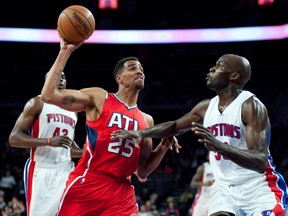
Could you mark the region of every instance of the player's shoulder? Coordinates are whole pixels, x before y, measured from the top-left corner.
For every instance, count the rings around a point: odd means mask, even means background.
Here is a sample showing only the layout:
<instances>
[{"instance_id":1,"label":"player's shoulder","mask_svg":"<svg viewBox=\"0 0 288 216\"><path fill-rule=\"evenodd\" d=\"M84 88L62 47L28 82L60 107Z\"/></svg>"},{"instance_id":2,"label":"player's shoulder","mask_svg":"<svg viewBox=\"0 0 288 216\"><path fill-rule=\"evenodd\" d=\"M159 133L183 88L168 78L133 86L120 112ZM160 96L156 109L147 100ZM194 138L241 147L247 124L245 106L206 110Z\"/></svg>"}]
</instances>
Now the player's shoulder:
<instances>
[{"instance_id":1,"label":"player's shoulder","mask_svg":"<svg viewBox=\"0 0 288 216\"><path fill-rule=\"evenodd\" d=\"M201 101L197 103L195 107L197 106L198 107L202 107L200 108L207 107L208 107L211 100L212 99L205 99L201 100Z\"/></svg>"},{"instance_id":2,"label":"player's shoulder","mask_svg":"<svg viewBox=\"0 0 288 216\"><path fill-rule=\"evenodd\" d=\"M88 88L83 88L79 90L79 91L89 95L92 94L92 95L97 94L105 94L107 91L104 89L100 87L86 87Z\"/></svg>"},{"instance_id":3,"label":"player's shoulder","mask_svg":"<svg viewBox=\"0 0 288 216\"><path fill-rule=\"evenodd\" d=\"M153 119L153 118L150 114L144 113L146 112L141 111L144 117L144 118L149 119Z\"/></svg>"},{"instance_id":4,"label":"player's shoulder","mask_svg":"<svg viewBox=\"0 0 288 216\"><path fill-rule=\"evenodd\" d=\"M255 95L253 94L249 97L243 102L242 109L266 109L266 108L265 104Z\"/></svg>"},{"instance_id":5,"label":"player's shoulder","mask_svg":"<svg viewBox=\"0 0 288 216\"><path fill-rule=\"evenodd\" d=\"M99 106L99 104L103 104L105 100L108 96L108 94L106 90L100 87L87 87L89 88L85 88L78 90L82 93L83 93L89 97L90 102L89 107L92 107Z\"/></svg>"},{"instance_id":6,"label":"player's shoulder","mask_svg":"<svg viewBox=\"0 0 288 216\"><path fill-rule=\"evenodd\" d=\"M196 113L201 116L204 117L205 114L208 107L210 103L211 99L205 99L201 101L196 104L192 110L192 113Z\"/></svg>"},{"instance_id":7,"label":"player's shoulder","mask_svg":"<svg viewBox=\"0 0 288 216\"><path fill-rule=\"evenodd\" d=\"M204 106L208 107L209 103L210 103L211 99L204 99L198 103L200 105L206 107Z\"/></svg>"},{"instance_id":8,"label":"player's shoulder","mask_svg":"<svg viewBox=\"0 0 288 216\"><path fill-rule=\"evenodd\" d=\"M145 113L146 112L141 111L143 115L145 121L149 127L154 125L154 121L153 117L149 114Z\"/></svg>"},{"instance_id":9,"label":"player's shoulder","mask_svg":"<svg viewBox=\"0 0 288 216\"><path fill-rule=\"evenodd\" d=\"M243 102L241 111L242 115L242 120L245 124L246 123L252 120L257 120L259 123L261 119L266 121L268 116L268 112L266 106L261 101L261 100L254 95L253 95Z\"/></svg>"},{"instance_id":10,"label":"player's shoulder","mask_svg":"<svg viewBox=\"0 0 288 216\"><path fill-rule=\"evenodd\" d=\"M151 119L149 120L153 119L152 115L149 114L142 111L141 112L145 119Z\"/></svg>"},{"instance_id":11,"label":"player's shoulder","mask_svg":"<svg viewBox=\"0 0 288 216\"><path fill-rule=\"evenodd\" d=\"M44 102L41 100L40 95L33 97L29 99L26 103L24 107L24 112L28 112L31 113L29 112L37 113L41 112L41 111L43 107Z\"/></svg>"},{"instance_id":12,"label":"player's shoulder","mask_svg":"<svg viewBox=\"0 0 288 216\"><path fill-rule=\"evenodd\" d=\"M39 105L43 105L44 102L41 100L41 96L40 95L36 95L38 96L35 96L29 99L26 103L26 105L33 106Z\"/></svg>"},{"instance_id":13,"label":"player's shoulder","mask_svg":"<svg viewBox=\"0 0 288 216\"><path fill-rule=\"evenodd\" d=\"M198 173L203 173L205 169L205 164L204 163L200 165L199 165L196 171Z\"/></svg>"}]
</instances>

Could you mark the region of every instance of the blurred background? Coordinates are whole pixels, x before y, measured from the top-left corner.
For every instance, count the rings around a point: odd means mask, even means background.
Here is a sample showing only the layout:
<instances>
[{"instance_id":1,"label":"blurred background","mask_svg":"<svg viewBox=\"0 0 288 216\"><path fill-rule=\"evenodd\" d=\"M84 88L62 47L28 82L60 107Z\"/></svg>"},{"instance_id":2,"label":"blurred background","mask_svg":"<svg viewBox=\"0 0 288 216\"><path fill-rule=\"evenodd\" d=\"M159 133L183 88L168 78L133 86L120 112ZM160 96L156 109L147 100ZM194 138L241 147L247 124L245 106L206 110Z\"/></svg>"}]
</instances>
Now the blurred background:
<instances>
[{"instance_id":1,"label":"blurred background","mask_svg":"<svg viewBox=\"0 0 288 216\"><path fill-rule=\"evenodd\" d=\"M214 92L206 88L205 76L222 54L233 53L245 56L252 64L252 78L245 88L256 94L267 106L272 124L272 138L270 150L278 170L287 180L288 157L288 65L287 61L288 39L280 40L208 43L148 44L85 44L72 55L65 69L69 88L80 89L86 87L100 86L112 92L117 92L117 86L113 78L113 67L119 59L128 56L137 56L143 65L146 76L145 88L140 94L138 105L140 109L152 115L156 124L168 120L173 120L190 111L193 106L201 100L214 96ZM17 1L5 1L1 3L0 27L38 28L56 29L58 16L63 9L74 4L79 4L88 8L95 17L97 30L137 30L216 28L283 25L288 23L288 0L204 0L200 1L192 0L165 1L135 0L103 1L107 8L99 8L100 0L70 1L65 0L35 1ZM24 164L29 156L29 149L13 149L9 146L8 137L12 128L26 101L40 93L44 82L44 78L58 54L59 44L10 42L0 42L1 53L0 100L0 166L0 179L10 171L16 182L9 193L4 194L8 203L14 195L25 203L22 178ZM189 185L195 170L206 158L206 151L191 132L178 137L179 141L183 148L179 154L169 150L158 169L151 175L145 185L133 179L140 205L154 209L154 215L164 215L168 200L172 198L182 215L189 215L189 211L195 192ZM76 140L79 145L85 141L85 115L80 113L76 133ZM157 201L149 200L156 196ZM155 145L160 141L155 138ZM113 8L115 1L117 8Z\"/></svg>"}]
</instances>

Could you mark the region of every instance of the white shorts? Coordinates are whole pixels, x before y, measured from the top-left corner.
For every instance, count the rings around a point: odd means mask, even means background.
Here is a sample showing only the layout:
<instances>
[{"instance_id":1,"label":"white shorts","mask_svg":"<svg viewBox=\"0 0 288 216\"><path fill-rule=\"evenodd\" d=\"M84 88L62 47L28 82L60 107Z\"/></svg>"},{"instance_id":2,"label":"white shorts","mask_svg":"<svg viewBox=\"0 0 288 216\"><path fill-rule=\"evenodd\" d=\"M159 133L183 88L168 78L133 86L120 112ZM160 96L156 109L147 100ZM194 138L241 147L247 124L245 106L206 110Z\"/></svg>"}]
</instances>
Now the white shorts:
<instances>
[{"instance_id":1,"label":"white shorts","mask_svg":"<svg viewBox=\"0 0 288 216\"><path fill-rule=\"evenodd\" d=\"M74 169L74 162L70 161L55 165L53 164L44 164L32 162L28 159L25 166L24 175L24 180L26 197L27 209L27 216L51 216L56 215L57 210L60 200L63 191L70 172Z\"/></svg>"},{"instance_id":2,"label":"white shorts","mask_svg":"<svg viewBox=\"0 0 288 216\"><path fill-rule=\"evenodd\" d=\"M192 205L192 216L207 216L208 210L210 205L209 201L210 202L211 197L203 196L203 195L198 197L196 196L194 201Z\"/></svg>"},{"instance_id":3,"label":"white shorts","mask_svg":"<svg viewBox=\"0 0 288 216\"><path fill-rule=\"evenodd\" d=\"M279 216L282 215L284 216L284 213L282 209L282 203L276 200L275 193L272 192L264 178L262 179L257 178L257 179L248 180L244 183L240 185L231 185L227 186L216 181L211 187L211 193L212 197L210 203L210 207L208 213L210 215L219 211L224 211L232 213L238 216L243 216L241 215L250 216L259 216L268 215L273 216L272 210L277 206L277 209L281 208Z\"/></svg>"}]
</instances>

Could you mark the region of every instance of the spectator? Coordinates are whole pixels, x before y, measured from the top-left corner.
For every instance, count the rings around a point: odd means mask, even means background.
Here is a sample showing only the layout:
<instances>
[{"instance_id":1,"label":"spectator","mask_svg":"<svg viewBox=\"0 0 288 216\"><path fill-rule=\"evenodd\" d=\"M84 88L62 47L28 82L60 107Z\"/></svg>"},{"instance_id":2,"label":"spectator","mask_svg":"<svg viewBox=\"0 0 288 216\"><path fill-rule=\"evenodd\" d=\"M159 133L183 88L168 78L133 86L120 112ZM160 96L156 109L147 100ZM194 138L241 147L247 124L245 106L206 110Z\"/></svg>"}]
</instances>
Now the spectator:
<instances>
[{"instance_id":1,"label":"spectator","mask_svg":"<svg viewBox=\"0 0 288 216\"><path fill-rule=\"evenodd\" d=\"M12 196L14 193L14 187L15 187L17 183L15 178L11 173L10 167L7 167L6 170L4 177L3 175L0 181L0 185L1 189L5 192L5 200L7 203L10 199L11 201Z\"/></svg>"},{"instance_id":2,"label":"spectator","mask_svg":"<svg viewBox=\"0 0 288 216\"><path fill-rule=\"evenodd\" d=\"M153 216L152 213L148 210L146 205L144 204L143 203L140 207L140 209L138 215L139 216Z\"/></svg>"},{"instance_id":3,"label":"spectator","mask_svg":"<svg viewBox=\"0 0 288 216\"><path fill-rule=\"evenodd\" d=\"M8 205L9 211L9 213L10 211L13 216L22 216L26 215L26 211L25 204L15 196L13 196L11 200L12 201L9 201Z\"/></svg>"},{"instance_id":4,"label":"spectator","mask_svg":"<svg viewBox=\"0 0 288 216\"><path fill-rule=\"evenodd\" d=\"M8 216L8 207L5 201L5 192L2 190L0 190L0 212L1 216Z\"/></svg>"},{"instance_id":5,"label":"spectator","mask_svg":"<svg viewBox=\"0 0 288 216\"><path fill-rule=\"evenodd\" d=\"M167 200L167 205L168 205L165 211L164 216L180 216L180 212L178 208L175 205L174 198L172 197L168 197Z\"/></svg>"}]
</instances>

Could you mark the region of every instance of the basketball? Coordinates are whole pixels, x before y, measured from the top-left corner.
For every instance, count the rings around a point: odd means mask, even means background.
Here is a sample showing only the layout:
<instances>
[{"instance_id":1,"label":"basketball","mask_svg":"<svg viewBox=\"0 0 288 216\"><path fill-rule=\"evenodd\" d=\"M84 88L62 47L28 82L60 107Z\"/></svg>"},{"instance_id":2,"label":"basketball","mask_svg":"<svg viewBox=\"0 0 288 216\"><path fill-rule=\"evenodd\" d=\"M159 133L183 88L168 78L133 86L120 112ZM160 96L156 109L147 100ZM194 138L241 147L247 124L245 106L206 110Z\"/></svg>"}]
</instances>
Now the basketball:
<instances>
[{"instance_id":1,"label":"basketball","mask_svg":"<svg viewBox=\"0 0 288 216\"><path fill-rule=\"evenodd\" d=\"M95 29L95 20L93 15L90 10L89 11L86 7L79 5L73 5L64 9L60 14L58 18L57 25L57 31L59 32L60 36L70 43L71 43L75 44L85 39L88 39L93 33Z\"/></svg>"}]
</instances>

